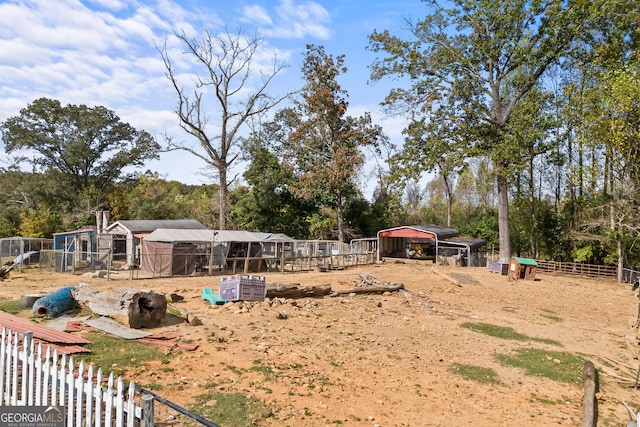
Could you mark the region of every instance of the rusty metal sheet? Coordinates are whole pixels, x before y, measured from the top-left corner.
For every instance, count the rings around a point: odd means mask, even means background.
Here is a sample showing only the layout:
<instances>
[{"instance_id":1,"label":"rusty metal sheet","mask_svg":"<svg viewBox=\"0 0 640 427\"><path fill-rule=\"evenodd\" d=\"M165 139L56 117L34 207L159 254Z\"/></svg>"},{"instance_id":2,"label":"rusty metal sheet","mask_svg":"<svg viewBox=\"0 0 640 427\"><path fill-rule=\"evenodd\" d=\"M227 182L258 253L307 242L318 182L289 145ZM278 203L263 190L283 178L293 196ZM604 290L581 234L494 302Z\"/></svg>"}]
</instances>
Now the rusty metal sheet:
<instances>
[{"instance_id":1,"label":"rusty metal sheet","mask_svg":"<svg viewBox=\"0 0 640 427\"><path fill-rule=\"evenodd\" d=\"M28 320L14 316L8 313L0 311L0 331L3 327L9 329L15 333L19 333L32 332L34 338L50 343L63 344L88 344L92 342L82 337L81 337L31 322Z\"/></svg>"}]
</instances>

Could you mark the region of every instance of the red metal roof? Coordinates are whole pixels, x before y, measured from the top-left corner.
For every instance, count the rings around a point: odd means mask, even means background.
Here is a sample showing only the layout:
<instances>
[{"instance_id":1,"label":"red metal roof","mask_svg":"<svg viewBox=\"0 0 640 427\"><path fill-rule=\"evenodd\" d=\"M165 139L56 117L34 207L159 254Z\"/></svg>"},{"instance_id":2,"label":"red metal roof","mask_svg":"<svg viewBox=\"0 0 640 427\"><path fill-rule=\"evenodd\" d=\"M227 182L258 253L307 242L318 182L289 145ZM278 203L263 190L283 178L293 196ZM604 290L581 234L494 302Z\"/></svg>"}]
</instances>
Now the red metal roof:
<instances>
[{"instance_id":1,"label":"red metal roof","mask_svg":"<svg viewBox=\"0 0 640 427\"><path fill-rule=\"evenodd\" d=\"M392 230L382 231L379 232L379 237L393 237L416 238L431 238L435 239L436 235L432 233L425 231L418 230L411 228L401 228Z\"/></svg>"},{"instance_id":2,"label":"red metal roof","mask_svg":"<svg viewBox=\"0 0 640 427\"><path fill-rule=\"evenodd\" d=\"M402 226L378 231L378 237L390 237L413 238L428 238L440 240L452 237L458 236L458 231L454 229L442 227L434 225L414 225L410 226Z\"/></svg>"},{"instance_id":3,"label":"red metal roof","mask_svg":"<svg viewBox=\"0 0 640 427\"><path fill-rule=\"evenodd\" d=\"M47 346L51 347L51 351L57 350L59 354L88 353L90 350L80 345L90 343L90 341L80 337L48 327L36 324L27 320L0 311L0 329L5 328L12 333L17 333L22 340L22 334L33 331L33 335L35 344L41 343L44 351L46 351Z\"/></svg>"},{"instance_id":4,"label":"red metal roof","mask_svg":"<svg viewBox=\"0 0 640 427\"><path fill-rule=\"evenodd\" d=\"M50 343L61 344L90 344L91 341L81 337L31 322L25 319L17 317L5 312L0 311L0 331L3 327L9 329L15 333L19 333L32 332L34 338Z\"/></svg>"}]
</instances>

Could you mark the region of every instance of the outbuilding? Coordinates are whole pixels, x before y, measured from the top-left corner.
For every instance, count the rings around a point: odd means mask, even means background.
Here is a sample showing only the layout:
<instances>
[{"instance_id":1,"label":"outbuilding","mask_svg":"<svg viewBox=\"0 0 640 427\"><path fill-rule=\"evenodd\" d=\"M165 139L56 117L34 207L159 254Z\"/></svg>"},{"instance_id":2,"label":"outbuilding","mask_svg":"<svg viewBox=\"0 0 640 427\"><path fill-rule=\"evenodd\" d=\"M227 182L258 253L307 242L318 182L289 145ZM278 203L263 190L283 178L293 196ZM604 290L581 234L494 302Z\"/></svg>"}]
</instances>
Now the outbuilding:
<instances>
[{"instance_id":1,"label":"outbuilding","mask_svg":"<svg viewBox=\"0 0 640 427\"><path fill-rule=\"evenodd\" d=\"M537 267L537 263L534 259L526 258L515 257L510 260L508 271L508 278L518 280L518 279L531 280L535 280L535 276Z\"/></svg>"},{"instance_id":2,"label":"outbuilding","mask_svg":"<svg viewBox=\"0 0 640 427\"><path fill-rule=\"evenodd\" d=\"M157 229L142 240L141 261L141 269L161 276L178 275L190 275L196 271L229 270L233 272L240 270L247 272L257 272L266 270L265 263L277 260L288 245L292 245L293 239L283 234L262 233L237 230Z\"/></svg>"},{"instance_id":3,"label":"outbuilding","mask_svg":"<svg viewBox=\"0 0 640 427\"><path fill-rule=\"evenodd\" d=\"M58 272L63 272L87 267L88 268L94 269L97 263L102 263L102 261L95 258L95 228L89 226L78 230L53 234L53 248L55 256L54 263L54 269Z\"/></svg>"},{"instance_id":4,"label":"outbuilding","mask_svg":"<svg viewBox=\"0 0 640 427\"><path fill-rule=\"evenodd\" d=\"M105 228L101 228L103 224L99 224L98 243L98 250L102 252L105 251L110 251L114 260L124 262L130 266L139 264L140 250L140 243L143 238L158 229L206 230L208 228L196 220L186 219L179 219L177 220L119 220L108 226L104 222Z\"/></svg>"},{"instance_id":5,"label":"outbuilding","mask_svg":"<svg viewBox=\"0 0 640 427\"><path fill-rule=\"evenodd\" d=\"M395 258L428 259L436 261L440 255L449 257L456 256L465 261L463 265L474 266L486 265L486 255L484 249L487 243L484 239L460 237L458 230L434 225L413 225L411 226L403 226L382 230L377 233L377 258L379 262L384 257Z\"/></svg>"}]
</instances>

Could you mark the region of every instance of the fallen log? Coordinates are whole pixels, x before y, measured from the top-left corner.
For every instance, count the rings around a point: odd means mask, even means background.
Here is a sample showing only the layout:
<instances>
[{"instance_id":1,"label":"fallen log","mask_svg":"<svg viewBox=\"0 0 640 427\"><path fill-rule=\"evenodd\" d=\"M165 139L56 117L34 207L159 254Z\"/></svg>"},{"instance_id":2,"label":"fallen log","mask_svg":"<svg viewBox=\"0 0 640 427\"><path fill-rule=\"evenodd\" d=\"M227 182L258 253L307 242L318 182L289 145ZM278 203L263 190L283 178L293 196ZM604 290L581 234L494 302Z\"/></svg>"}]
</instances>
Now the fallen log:
<instances>
[{"instance_id":1,"label":"fallen log","mask_svg":"<svg viewBox=\"0 0 640 427\"><path fill-rule=\"evenodd\" d=\"M166 315L167 301L164 295L152 291L124 288L113 291L98 291L85 285L81 284L79 290L75 293L74 297L78 303L87 307L95 314L115 318L123 321L127 321L130 327L134 328L159 326L161 320Z\"/></svg>"},{"instance_id":2,"label":"fallen log","mask_svg":"<svg viewBox=\"0 0 640 427\"><path fill-rule=\"evenodd\" d=\"M279 283L272 286L268 286L266 290L266 297L271 298L294 298L317 297L325 296L331 293L331 284L325 284L302 287L298 284L285 284Z\"/></svg>"},{"instance_id":3,"label":"fallen log","mask_svg":"<svg viewBox=\"0 0 640 427\"><path fill-rule=\"evenodd\" d=\"M388 292L392 292L404 289L404 285L401 283L394 283L396 284L382 285L363 286L351 288L343 290L337 290L332 292L329 296L333 297L342 295L355 294L376 294Z\"/></svg>"}]
</instances>

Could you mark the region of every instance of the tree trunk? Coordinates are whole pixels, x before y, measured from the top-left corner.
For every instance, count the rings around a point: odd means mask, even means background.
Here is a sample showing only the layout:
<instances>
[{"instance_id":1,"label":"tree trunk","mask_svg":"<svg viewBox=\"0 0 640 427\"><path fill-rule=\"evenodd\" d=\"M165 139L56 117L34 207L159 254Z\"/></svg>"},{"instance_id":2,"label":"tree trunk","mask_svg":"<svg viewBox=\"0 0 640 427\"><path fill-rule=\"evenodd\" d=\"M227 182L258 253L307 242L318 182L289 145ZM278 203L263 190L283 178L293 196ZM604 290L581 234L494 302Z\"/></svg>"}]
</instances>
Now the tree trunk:
<instances>
[{"instance_id":1,"label":"tree trunk","mask_svg":"<svg viewBox=\"0 0 640 427\"><path fill-rule=\"evenodd\" d=\"M134 294L129 305L128 314L129 326L136 329L145 328L152 328L160 325L161 321L165 317L167 309L167 300L164 295L151 291L142 291Z\"/></svg>"},{"instance_id":2,"label":"tree trunk","mask_svg":"<svg viewBox=\"0 0 640 427\"><path fill-rule=\"evenodd\" d=\"M338 221L338 241L343 244L345 240L344 225L344 221L343 204L342 196L339 191L336 195L337 223Z\"/></svg>"},{"instance_id":3,"label":"tree trunk","mask_svg":"<svg viewBox=\"0 0 640 427\"><path fill-rule=\"evenodd\" d=\"M447 227L451 227L452 208L453 200L453 193L448 175L442 172L443 168L440 168L444 184L447 198Z\"/></svg>"},{"instance_id":4,"label":"tree trunk","mask_svg":"<svg viewBox=\"0 0 640 427\"><path fill-rule=\"evenodd\" d=\"M103 316L111 317L122 321L127 320L132 328L147 327L157 326L165 315L167 308L166 296L152 291L124 288L118 289L114 291L101 291L82 285L74 295L76 301L80 304L87 307L94 313Z\"/></svg>"},{"instance_id":5,"label":"tree trunk","mask_svg":"<svg viewBox=\"0 0 640 427\"><path fill-rule=\"evenodd\" d=\"M499 231L500 259L501 262L508 262L511 256L510 232L509 221L508 189L506 173L507 173L505 165L496 164L496 179L498 203Z\"/></svg>"},{"instance_id":6,"label":"tree trunk","mask_svg":"<svg viewBox=\"0 0 640 427\"><path fill-rule=\"evenodd\" d=\"M227 202L228 198L227 197L228 193L227 174L226 166L221 164L218 169L219 173L219 230L227 230L227 217L228 207Z\"/></svg>"},{"instance_id":7,"label":"tree trunk","mask_svg":"<svg viewBox=\"0 0 640 427\"><path fill-rule=\"evenodd\" d=\"M14 265L14 264L11 260L0 267L0 280L3 280L9 276L9 272L13 269Z\"/></svg>"},{"instance_id":8,"label":"tree trunk","mask_svg":"<svg viewBox=\"0 0 640 427\"><path fill-rule=\"evenodd\" d=\"M618 237L617 240L617 251L618 259L617 278L619 283L622 283L623 281L624 258L624 254L623 250L622 241L620 237Z\"/></svg>"},{"instance_id":9,"label":"tree trunk","mask_svg":"<svg viewBox=\"0 0 640 427\"><path fill-rule=\"evenodd\" d=\"M538 254L537 239L536 240L537 235L536 212L535 188L534 165L534 155L532 154L529 160L528 171L528 182L529 190L528 188L529 210L529 236L530 256L533 258L537 258Z\"/></svg>"}]
</instances>

